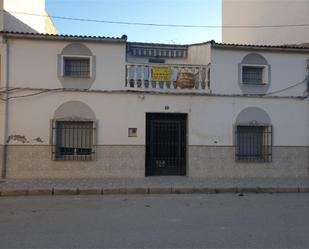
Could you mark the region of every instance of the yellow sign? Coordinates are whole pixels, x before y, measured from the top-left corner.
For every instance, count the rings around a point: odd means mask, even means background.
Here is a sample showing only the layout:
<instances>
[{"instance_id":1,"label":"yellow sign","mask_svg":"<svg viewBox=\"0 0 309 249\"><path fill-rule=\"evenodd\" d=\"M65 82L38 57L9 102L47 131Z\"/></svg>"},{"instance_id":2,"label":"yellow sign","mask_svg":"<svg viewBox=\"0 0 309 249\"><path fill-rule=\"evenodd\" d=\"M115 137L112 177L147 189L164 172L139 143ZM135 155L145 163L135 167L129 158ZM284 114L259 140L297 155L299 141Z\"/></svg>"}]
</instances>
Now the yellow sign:
<instances>
[{"instance_id":1,"label":"yellow sign","mask_svg":"<svg viewBox=\"0 0 309 249\"><path fill-rule=\"evenodd\" d=\"M171 68L169 67L152 67L151 70L151 80L154 81L171 81L171 73L172 75Z\"/></svg>"}]
</instances>

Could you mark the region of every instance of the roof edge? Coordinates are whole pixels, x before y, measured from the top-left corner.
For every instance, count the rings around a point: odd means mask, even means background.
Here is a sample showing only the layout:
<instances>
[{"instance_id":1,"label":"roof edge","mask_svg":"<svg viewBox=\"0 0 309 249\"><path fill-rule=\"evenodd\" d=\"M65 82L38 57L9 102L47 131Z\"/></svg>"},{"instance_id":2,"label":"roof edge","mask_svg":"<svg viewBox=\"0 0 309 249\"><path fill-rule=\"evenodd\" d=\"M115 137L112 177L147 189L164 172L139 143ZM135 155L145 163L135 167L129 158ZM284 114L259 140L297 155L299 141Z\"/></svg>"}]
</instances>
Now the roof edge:
<instances>
[{"instance_id":1,"label":"roof edge","mask_svg":"<svg viewBox=\"0 0 309 249\"><path fill-rule=\"evenodd\" d=\"M69 35L55 34L33 33L24 32L6 31L2 30L0 33L3 37L13 38L24 39L45 40L51 40L72 41L78 41L99 42L105 42L126 43L127 39L127 35L123 35L120 37L109 37L97 36Z\"/></svg>"},{"instance_id":2,"label":"roof edge","mask_svg":"<svg viewBox=\"0 0 309 249\"><path fill-rule=\"evenodd\" d=\"M243 50L254 50L265 51L284 52L295 52L299 53L302 52L309 53L309 47L304 47L297 45L293 46L289 45L259 45L241 44L237 44L221 43L217 43L213 41L211 44L212 48L226 49Z\"/></svg>"}]
</instances>

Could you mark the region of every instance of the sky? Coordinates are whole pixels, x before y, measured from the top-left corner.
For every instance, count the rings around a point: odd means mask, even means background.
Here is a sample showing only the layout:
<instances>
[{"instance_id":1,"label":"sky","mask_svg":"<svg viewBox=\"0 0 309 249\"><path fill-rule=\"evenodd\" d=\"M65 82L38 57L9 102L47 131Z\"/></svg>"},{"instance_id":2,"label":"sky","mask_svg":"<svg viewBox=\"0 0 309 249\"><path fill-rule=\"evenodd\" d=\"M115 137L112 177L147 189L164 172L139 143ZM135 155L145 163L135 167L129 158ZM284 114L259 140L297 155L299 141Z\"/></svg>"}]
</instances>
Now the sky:
<instances>
[{"instance_id":1,"label":"sky","mask_svg":"<svg viewBox=\"0 0 309 249\"><path fill-rule=\"evenodd\" d=\"M221 25L221 0L46 0L46 8L51 16L60 16L89 19L116 21L167 24L202 25ZM53 20L59 34L90 35L120 37L124 34L128 36L128 41L180 44L186 44L203 42L211 40L221 41L221 30L218 28L185 28L144 26L111 24L65 20L53 18Z\"/></svg>"}]
</instances>

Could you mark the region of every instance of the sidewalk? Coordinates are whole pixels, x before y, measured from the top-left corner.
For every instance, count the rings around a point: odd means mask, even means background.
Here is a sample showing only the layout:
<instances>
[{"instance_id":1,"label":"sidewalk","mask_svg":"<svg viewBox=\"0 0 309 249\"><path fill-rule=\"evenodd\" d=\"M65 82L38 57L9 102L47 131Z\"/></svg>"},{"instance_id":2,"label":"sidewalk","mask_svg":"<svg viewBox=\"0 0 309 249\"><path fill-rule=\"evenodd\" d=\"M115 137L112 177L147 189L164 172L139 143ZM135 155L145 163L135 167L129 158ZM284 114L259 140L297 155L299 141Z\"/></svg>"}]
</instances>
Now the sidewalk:
<instances>
[{"instance_id":1,"label":"sidewalk","mask_svg":"<svg viewBox=\"0 0 309 249\"><path fill-rule=\"evenodd\" d=\"M11 180L13 179L0 180L0 196L15 196L38 195L62 195L93 194L152 194L210 193L296 193L300 192L305 193L309 193L309 177L287 178L205 178L193 178L176 176L178 177L152 177L133 179L58 179L35 179Z\"/></svg>"}]
</instances>

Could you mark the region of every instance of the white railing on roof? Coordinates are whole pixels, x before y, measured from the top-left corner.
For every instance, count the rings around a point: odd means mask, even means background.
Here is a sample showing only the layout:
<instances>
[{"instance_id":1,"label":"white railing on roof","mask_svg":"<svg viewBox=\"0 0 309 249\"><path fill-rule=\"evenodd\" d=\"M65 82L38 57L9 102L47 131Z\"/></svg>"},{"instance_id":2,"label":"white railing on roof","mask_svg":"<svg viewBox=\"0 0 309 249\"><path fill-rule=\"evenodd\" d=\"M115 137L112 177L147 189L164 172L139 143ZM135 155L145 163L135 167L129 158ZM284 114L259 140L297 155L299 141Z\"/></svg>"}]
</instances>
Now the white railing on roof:
<instances>
[{"instance_id":1,"label":"white railing on roof","mask_svg":"<svg viewBox=\"0 0 309 249\"><path fill-rule=\"evenodd\" d=\"M126 68L126 87L130 89L138 90L161 91L173 91L206 92L210 92L210 65L202 65L180 64L153 64L151 63L147 64L127 63Z\"/></svg>"}]
</instances>

